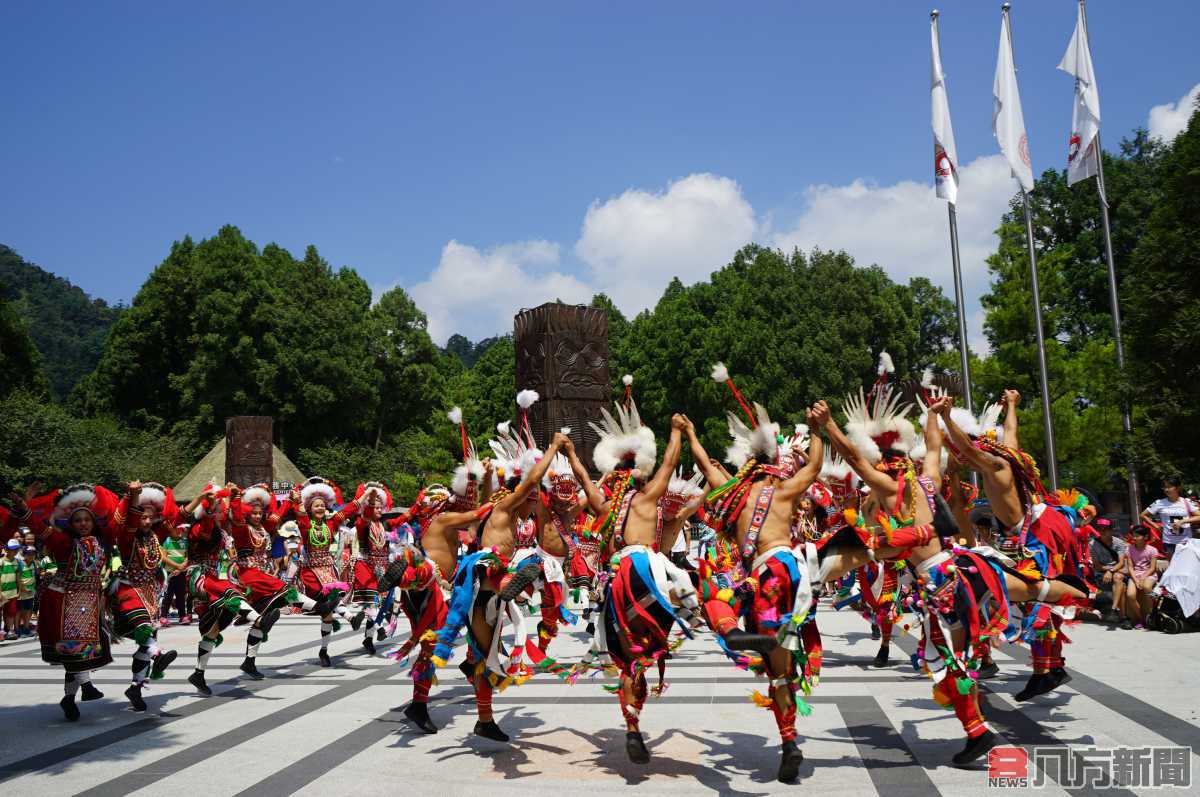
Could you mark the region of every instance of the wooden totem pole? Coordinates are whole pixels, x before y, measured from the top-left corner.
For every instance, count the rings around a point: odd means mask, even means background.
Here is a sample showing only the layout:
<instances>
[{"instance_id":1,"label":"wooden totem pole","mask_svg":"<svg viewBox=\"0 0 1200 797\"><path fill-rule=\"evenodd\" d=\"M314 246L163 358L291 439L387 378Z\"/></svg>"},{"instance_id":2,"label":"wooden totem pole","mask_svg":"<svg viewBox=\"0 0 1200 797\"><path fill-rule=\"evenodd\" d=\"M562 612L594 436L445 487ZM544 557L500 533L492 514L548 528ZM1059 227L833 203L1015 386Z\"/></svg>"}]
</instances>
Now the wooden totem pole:
<instances>
[{"instance_id":1,"label":"wooden totem pole","mask_svg":"<svg viewBox=\"0 0 1200 797\"><path fill-rule=\"evenodd\" d=\"M514 318L515 369L517 389L533 389L542 397L529 411L530 426L539 445L546 446L554 432L570 426L570 435L584 464L593 471L592 451L599 438L587 423L600 419L600 409L610 405L613 399L609 371L607 316L603 310L581 305L547 303L538 307L520 311Z\"/></svg>"},{"instance_id":2,"label":"wooden totem pole","mask_svg":"<svg viewBox=\"0 0 1200 797\"><path fill-rule=\"evenodd\" d=\"M246 487L259 483L271 484L273 477L273 418L269 416L237 416L226 419L226 430L225 480Z\"/></svg>"}]
</instances>

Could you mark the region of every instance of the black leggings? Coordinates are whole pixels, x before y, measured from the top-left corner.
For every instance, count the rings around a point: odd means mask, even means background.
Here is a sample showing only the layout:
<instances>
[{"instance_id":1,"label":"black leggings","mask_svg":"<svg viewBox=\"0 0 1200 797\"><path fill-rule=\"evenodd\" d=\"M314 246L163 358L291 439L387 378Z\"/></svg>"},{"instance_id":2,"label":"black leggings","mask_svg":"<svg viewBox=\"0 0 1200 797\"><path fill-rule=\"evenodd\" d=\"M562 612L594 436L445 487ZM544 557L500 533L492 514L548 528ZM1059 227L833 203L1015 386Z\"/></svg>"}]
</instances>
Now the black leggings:
<instances>
[{"instance_id":1,"label":"black leggings","mask_svg":"<svg viewBox=\"0 0 1200 797\"><path fill-rule=\"evenodd\" d=\"M192 598L188 589L186 573L180 572L171 576L167 582L161 607L160 616L165 617L169 614L170 607L173 600L180 617L192 613Z\"/></svg>"}]
</instances>

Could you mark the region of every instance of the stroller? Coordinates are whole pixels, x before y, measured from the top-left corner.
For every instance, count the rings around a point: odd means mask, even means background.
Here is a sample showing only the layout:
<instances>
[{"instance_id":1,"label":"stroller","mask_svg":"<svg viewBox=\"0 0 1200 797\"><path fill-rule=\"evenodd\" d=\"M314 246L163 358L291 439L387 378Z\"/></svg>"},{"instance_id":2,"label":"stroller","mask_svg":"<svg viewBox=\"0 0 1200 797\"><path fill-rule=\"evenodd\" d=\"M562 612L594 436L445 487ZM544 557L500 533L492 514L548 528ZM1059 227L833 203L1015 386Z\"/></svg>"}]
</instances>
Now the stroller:
<instances>
[{"instance_id":1,"label":"stroller","mask_svg":"<svg viewBox=\"0 0 1200 797\"><path fill-rule=\"evenodd\" d=\"M1155 589L1155 606L1145 622L1148 628L1170 634L1200 630L1200 540L1189 540L1178 545L1170 564L1160 579Z\"/></svg>"}]
</instances>

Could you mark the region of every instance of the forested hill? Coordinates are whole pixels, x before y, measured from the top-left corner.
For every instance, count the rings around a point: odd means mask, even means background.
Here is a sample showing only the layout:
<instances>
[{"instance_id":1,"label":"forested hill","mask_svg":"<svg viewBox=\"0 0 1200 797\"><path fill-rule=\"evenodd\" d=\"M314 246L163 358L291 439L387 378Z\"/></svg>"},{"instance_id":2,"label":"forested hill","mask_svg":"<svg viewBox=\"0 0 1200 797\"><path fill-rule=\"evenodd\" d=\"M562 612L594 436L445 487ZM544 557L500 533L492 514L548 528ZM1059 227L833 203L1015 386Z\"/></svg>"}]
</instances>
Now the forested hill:
<instances>
[{"instance_id":1,"label":"forested hill","mask_svg":"<svg viewBox=\"0 0 1200 797\"><path fill-rule=\"evenodd\" d=\"M56 399L64 400L78 381L94 370L101 354L108 331L120 313L122 308L109 306L104 300L92 298L81 289L70 282L26 261L10 247L0 244L0 283L11 306L24 321L29 334L41 355L42 366Z\"/></svg>"}]
</instances>

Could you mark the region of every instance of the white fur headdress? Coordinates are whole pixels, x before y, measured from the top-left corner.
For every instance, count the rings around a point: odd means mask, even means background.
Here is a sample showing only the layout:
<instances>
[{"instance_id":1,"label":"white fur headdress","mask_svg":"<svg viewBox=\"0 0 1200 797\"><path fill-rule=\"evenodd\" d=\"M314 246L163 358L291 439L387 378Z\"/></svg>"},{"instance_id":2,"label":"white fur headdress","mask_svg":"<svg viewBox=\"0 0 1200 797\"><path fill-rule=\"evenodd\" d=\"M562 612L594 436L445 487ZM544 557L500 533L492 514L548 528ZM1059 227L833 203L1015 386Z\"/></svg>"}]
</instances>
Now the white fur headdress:
<instances>
[{"instance_id":1,"label":"white fur headdress","mask_svg":"<svg viewBox=\"0 0 1200 797\"><path fill-rule=\"evenodd\" d=\"M81 509L85 509L95 515L93 507L97 497L95 489L92 485L80 483L69 487L63 490L57 500L51 517L57 521L65 521L75 512Z\"/></svg>"},{"instance_id":2,"label":"white fur headdress","mask_svg":"<svg viewBox=\"0 0 1200 797\"><path fill-rule=\"evenodd\" d=\"M917 436L912 424L906 417L912 406L900 404L901 396L889 384L876 383L869 402L860 387L857 396L847 396L845 401L846 433L850 440L863 456L873 463L882 459L882 449L892 449L907 455L916 443Z\"/></svg>"},{"instance_id":3,"label":"white fur headdress","mask_svg":"<svg viewBox=\"0 0 1200 797\"><path fill-rule=\"evenodd\" d=\"M734 413L727 411L727 423L732 442L726 451L726 461L736 468L741 468L751 456L764 464L771 464L776 462L779 451L778 439L780 430L779 424L771 421L765 407L755 402L753 406L757 423L753 429L748 426Z\"/></svg>"},{"instance_id":4,"label":"white fur headdress","mask_svg":"<svg viewBox=\"0 0 1200 797\"><path fill-rule=\"evenodd\" d=\"M314 499L321 498L324 502L327 508L331 509L338 500L337 493L332 484L322 477L311 477L301 491L301 502L305 509L309 510Z\"/></svg>"},{"instance_id":5,"label":"white fur headdress","mask_svg":"<svg viewBox=\"0 0 1200 797\"><path fill-rule=\"evenodd\" d=\"M273 496L265 484L256 484L243 491L241 495L241 500L244 505L257 504L261 506L265 512L270 508Z\"/></svg>"},{"instance_id":6,"label":"white fur headdress","mask_svg":"<svg viewBox=\"0 0 1200 797\"><path fill-rule=\"evenodd\" d=\"M624 462L632 461L633 466L645 472L653 468L657 458L656 443L653 431L642 424L635 402L630 399L627 408L615 403L616 418L605 409L601 409L602 419L600 425L589 421L589 425L601 437L593 451L593 460L597 468L604 473L614 470Z\"/></svg>"}]
</instances>

